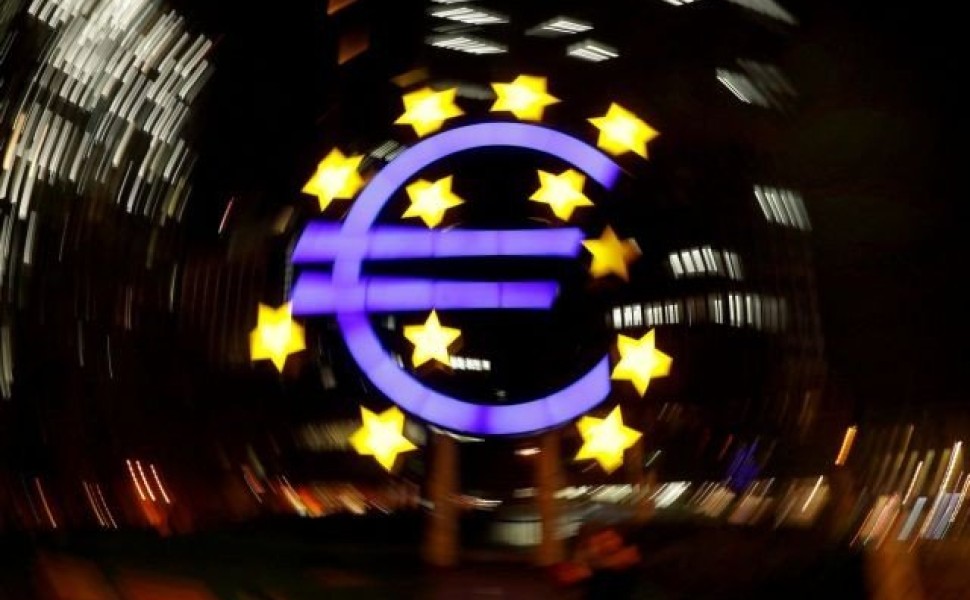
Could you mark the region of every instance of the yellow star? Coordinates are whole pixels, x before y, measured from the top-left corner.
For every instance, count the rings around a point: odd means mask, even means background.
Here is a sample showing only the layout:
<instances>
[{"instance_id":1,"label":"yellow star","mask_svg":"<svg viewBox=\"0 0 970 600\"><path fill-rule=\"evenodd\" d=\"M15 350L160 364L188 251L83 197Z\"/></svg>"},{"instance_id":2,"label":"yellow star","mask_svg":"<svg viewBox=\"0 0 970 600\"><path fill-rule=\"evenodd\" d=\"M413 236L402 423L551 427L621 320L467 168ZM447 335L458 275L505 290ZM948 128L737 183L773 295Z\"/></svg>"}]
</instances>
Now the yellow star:
<instances>
[{"instance_id":1,"label":"yellow star","mask_svg":"<svg viewBox=\"0 0 970 600\"><path fill-rule=\"evenodd\" d=\"M450 365L450 357L448 351L449 346L461 336L461 332L458 328L442 327L436 313L433 309L424 325L410 325L404 327L404 335L415 347L412 357L413 367L418 367L433 359L444 365Z\"/></svg>"},{"instance_id":2,"label":"yellow star","mask_svg":"<svg viewBox=\"0 0 970 600\"><path fill-rule=\"evenodd\" d=\"M613 155L617 155L630 151L634 152L642 157L647 158L647 142L658 136L659 132L652 128L634 114L614 103L609 106L607 114L601 117L589 119L589 121L601 131L596 144L602 149Z\"/></svg>"},{"instance_id":3,"label":"yellow star","mask_svg":"<svg viewBox=\"0 0 970 600\"><path fill-rule=\"evenodd\" d=\"M622 416L619 405L610 412L604 420L588 416L584 416L578 421L577 426L583 439L583 445L576 456L576 460L596 459L607 473L613 473L623 462L624 451L635 443L642 436L640 432L625 426L622 421Z\"/></svg>"},{"instance_id":4,"label":"yellow star","mask_svg":"<svg viewBox=\"0 0 970 600\"><path fill-rule=\"evenodd\" d=\"M491 83L498 97L490 110L494 112L499 111L511 111L518 119L536 121L541 120L544 108L549 105L560 101L546 92L546 78L533 76L520 75L511 83Z\"/></svg>"},{"instance_id":5,"label":"yellow star","mask_svg":"<svg viewBox=\"0 0 970 600\"><path fill-rule=\"evenodd\" d=\"M317 196L320 206L320 210L324 211L335 198L346 199L352 198L363 185L363 181L358 172L363 155L345 156L336 147L320 162L315 173L302 189L303 193Z\"/></svg>"},{"instance_id":6,"label":"yellow star","mask_svg":"<svg viewBox=\"0 0 970 600\"><path fill-rule=\"evenodd\" d=\"M279 371L282 371L288 355L305 349L305 339L303 327L292 320L291 311L291 304L287 303L276 309L260 303L258 309L258 325L251 333L250 339L252 360L270 359Z\"/></svg>"},{"instance_id":7,"label":"yellow star","mask_svg":"<svg viewBox=\"0 0 970 600\"><path fill-rule=\"evenodd\" d=\"M405 95L403 99L405 110L404 114L395 121L396 124L410 124L420 138L440 128L444 121L450 118L464 114L462 110L455 104L455 99L457 88L453 88L437 92L427 87Z\"/></svg>"},{"instance_id":8,"label":"yellow star","mask_svg":"<svg viewBox=\"0 0 970 600\"><path fill-rule=\"evenodd\" d=\"M607 226L599 239L582 241L584 245L593 258L590 269L594 277L600 277L613 273L625 280L629 281L628 265L642 254L634 239L619 240L611 227Z\"/></svg>"},{"instance_id":9,"label":"yellow star","mask_svg":"<svg viewBox=\"0 0 970 600\"><path fill-rule=\"evenodd\" d=\"M350 442L354 449L361 455L371 455L388 471L392 470L398 454L415 450L416 446L403 435L404 421L404 414L396 407L392 407L379 415L361 406L362 426L351 435Z\"/></svg>"},{"instance_id":10,"label":"yellow star","mask_svg":"<svg viewBox=\"0 0 970 600\"><path fill-rule=\"evenodd\" d=\"M451 191L452 176L448 176L433 182L419 180L407 186L406 191L412 203L403 215L404 218L413 217L420 217L430 229L435 227L442 221L444 214L449 208L462 204L463 200Z\"/></svg>"},{"instance_id":11,"label":"yellow star","mask_svg":"<svg viewBox=\"0 0 970 600\"><path fill-rule=\"evenodd\" d=\"M556 216L565 221L569 219L574 209L580 206L592 206L593 204L582 191L585 177L580 173L572 169L568 169L558 175L539 170L540 188L531 196L530 200L549 204Z\"/></svg>"},{"instance_id":12,"label":"yellow star","mask_svg":"<svg viewBox=\"0 0 970 600\"><path fill-rule=\"evenodd\" d=\"M651 380L654 377L663 377L669 374L672 363L672 357L655 348L655 330L651 330L638 340L624 335L618 335L617 345L621 360L615 366L611 376L615 380L629 380L642 397L645 393Z\"/></svg>"}]
</instances>

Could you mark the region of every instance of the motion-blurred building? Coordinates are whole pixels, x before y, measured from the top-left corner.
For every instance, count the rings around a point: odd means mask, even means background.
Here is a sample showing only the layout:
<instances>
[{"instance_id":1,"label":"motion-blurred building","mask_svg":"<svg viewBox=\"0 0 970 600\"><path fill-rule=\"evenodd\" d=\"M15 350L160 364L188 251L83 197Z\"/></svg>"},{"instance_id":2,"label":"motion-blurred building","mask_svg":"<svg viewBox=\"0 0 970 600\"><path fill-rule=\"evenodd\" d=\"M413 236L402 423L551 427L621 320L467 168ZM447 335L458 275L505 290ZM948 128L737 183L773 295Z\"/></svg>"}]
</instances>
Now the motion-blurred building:
<instances>
[{"instance_id":1,"label":"motion-blurred building","mask_svg":"<svg viewBox=\"0 0 970 600\"><path fill-rule=\"evenodd\" d=\"M247 343L259 303L281 304L294 280L288 256L304 224L320 215L315 199L299 192L320 158L333 146L367 156L361 170L370 174L416 141L409 129L391 125L402 111L401 94L423 86L456 88L468 122L489 118L493 82L508 82L521 73L545 76L560 103L548 108L545 124L591 142L595 131L586 120L619 102L660 131L647 160L622 160L625 184L579 223L591 236L608 223L643 250L628 285L583 286L581 265L560 270L565 300L547 320L487 315L464 322L480 341L454 355L450 372L429 374L430 383L495 403L560 384L620 333L637 337L655 328L658 346L675 359L671 376L653 382L644 400L628 387L614 392L628 425L646 433L633 469L654 468L662 480L723 480L740 489L756 476L815 476L830 466L849 421L849 408L828 380L812 265L810 203L799 192L799 166L783 158L788 120L799 110L799 90L783 73L785 50L798 26L796 17L771 0L588 3L444 2L412 3L341 0L297 3L285 12L194 3L146 2L7 2L0 10L0 210L3 215L0 316L0 415L10 513L46 528L60 513L77 512L75 522L104 527L131 502L163 505L162 488L202 521L229 506L243 516L270 510L272 491L303 513L354 510L365 487L377 505L413 506L427 467L419 454L407 457L396 480L350 450L345 437L358 419L358 404L386 404L352 363L331 319L307 320L308 351L292 357L282 374L249 360ZM465 438L461 444L462 484L470 502L527 495L534 482L535 437L483 442ZM512 194L530 188L537 168L497 156L453 165L496 200L465 212L468 227L548 226L550 218ZM561 451L568 485L627 481L629 470L608 477L571 460L580 440L567 426ZM389 341L414 315L389 315L379 326ZM511 330L562 332L527 348ZM158 523L165 511L131 511L134 519ZM409 422L409 436L422 443L429 430Z\"/></svg>"}]
</instances>

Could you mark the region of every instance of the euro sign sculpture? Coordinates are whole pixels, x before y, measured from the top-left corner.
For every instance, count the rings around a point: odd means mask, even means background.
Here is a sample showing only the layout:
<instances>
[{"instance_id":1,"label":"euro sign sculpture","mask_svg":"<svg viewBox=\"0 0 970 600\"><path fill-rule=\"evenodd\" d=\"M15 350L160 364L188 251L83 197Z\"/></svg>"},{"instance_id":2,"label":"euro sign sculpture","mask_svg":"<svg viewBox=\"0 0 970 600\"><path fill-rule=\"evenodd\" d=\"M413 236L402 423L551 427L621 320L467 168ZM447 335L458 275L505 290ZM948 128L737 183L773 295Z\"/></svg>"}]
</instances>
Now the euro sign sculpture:
<instances>
[{"instance_id":1,"label":"euro sign sculpture","mask_svg":"<svg viewBox=\"0 0 970 600\"><path fill-rule=\"evenodd\" d=\"M410 227L374 225L382 209L396 191L423 169L448 156L482 147L510 147L532 150L559 158L609 190L620 175L620 167L602 152L574 138L540 125L504 122L490 122L456 128L425 139L404 152L377 173L355 201L342 224L311 222L302 234L292 254L292 262L304 269L296 280L291 295L294 316L334 314L351 355L371 382L394 403L416 416L445 429L476 435L513 435L534 432L565 423L587 412L605 399L610 389L608 356L604 356L575 382L547 396L507 405L484 405L446 395L425 385L399 365L380 342L368 315L385 312L494 309L521 310L548 310L559 292L556 281L453 281L411 278L362 276L363 262L470 257L577 257L584 235L578 228L535 230L468 230L434 231ZM333 264L330 273L312 270L312 265Z\"/></svg>"}]
</instances>

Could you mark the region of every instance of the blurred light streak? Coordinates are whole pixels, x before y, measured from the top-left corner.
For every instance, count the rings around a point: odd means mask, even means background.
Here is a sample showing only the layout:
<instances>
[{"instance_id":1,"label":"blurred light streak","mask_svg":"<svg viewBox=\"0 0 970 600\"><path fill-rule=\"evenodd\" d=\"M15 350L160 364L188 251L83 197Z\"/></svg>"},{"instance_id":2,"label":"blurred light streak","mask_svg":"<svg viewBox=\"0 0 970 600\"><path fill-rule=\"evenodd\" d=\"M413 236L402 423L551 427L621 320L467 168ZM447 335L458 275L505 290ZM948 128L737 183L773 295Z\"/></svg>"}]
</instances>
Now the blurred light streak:
<instances>
[{"instance_id":1,"label":"blurred light streak","mask_svg":"<svg viewBox=\"0 0 970 600\"><path fill-rule=\"evenodd\" d=\"M300 496L286 478L280 478L280 483L284 496L296 513L302 516L307 516L309 511L307 507L303 502Z\"/></svg>"},{"instance_id":2,"label":"blurred light streak","mask_svg":"<svg viewBox=\"0 0 970 600\"><path fill-rule=\"evenodd\" d=\"M262 495L266 491L255 477L250 469L247 465L242 465L241 469L243 474L243 478L248 488L259 503L263 503Z\"/></svg>"},{"instance_id":3,"label":"blurred light streak","mask_svg":"<svg viewBox=\"0 0 970 600\"><path fill-rule=\"evenodd\" d=\"M57 530L58 526L53 513L49 504L40 479L36 476L33 481L38 492L47 517L52 528Z\"/></svg>"},{"instance_id":4,"label":"blurred light streak","mask_svg":"<svg viewBox=\"0 0 970 600\"><path fill-rule=\"evenodd\" d=\"M924 496L920 496L914 503L906 520L897 538L900 541L904 541L908 539L926 503L927 498Z\"/></svg>"},{"instance_id":5,"label":"blurred light streak","mask_svg":"<svg viewBox=\"0 0 970 600\"><path fill-rule=\"evenodd\" d=\"M135 463L139 474L144 485L149 498L152 502L156 502L156 498L148 481L146 477L140 460L136 460Z\"/></svg>"},{"instance_id":6,"label":"blurred light streak","mask_svg":"<svg viewBox=\"0 0 970 600\"><path fill-rule=\"evenodd\" d=\"M104 497L100 484L95 483L94 486L101 504L102 509L110 522L112 526L112 528L117 529L118 527L117 523L114 518L112 513Z\"/></svg>"},{"instance_id":7,"label":"blurred light streak","mask_svg":"<svg viewBox=\"0 0 970 600\"><path fill-rule=\"evenodd\" d=\"M94 496L91 492L88 482L82 480L82 485L90 505L101 527L106 528L108 524L102 515L100 508L95 500Z\"/></svg>"},{"instance_id":8,"label":"blurred light streak","mask_svg":"<svg viewBox=\"0 0 970 600\"><path fill-rule=\"evenodd\" d=\"M811 492L805 502L801 508L801 512L806 512L813 499L814 499L824 479L824 476L819 476Z\"/></svg>"},{"instance_id":9,"label":"blurred light streak","mask_svg":"<svg viewBox=\"0 0 970 600\"><path fill-rule=\"evenodd\" d=\"M332 16L341 10L355 3L358 0L328 0L327 13L328 16Z\"/></svg>"},{"instance_id":10,"label":"blurred light streak","mask_svg":"<svg viewBox=\"0 0 970 600\"><path fill-rule=\"evenodd\" d=\"M768 222L805 231L811 231L811 223L801 194L796 191L790 189L760 185L755 185L753 189L755 197Z\"/></svg>"},{"instance_id":11,"label":"blurred light streak","mask_svg":"<svg viewBox=\"0 0 970 600\"><path fill-rule=\"evenodd\" d=\"M606 44L590 39L588 39L568 46L566 53L569 56L592 62L599 62L616 58L620 55L617 49Z\"/></svg>"},{"instance_id":12,"label":"blurred light streak","mask_svg":"<svg viewBox=\"0 0 970 600\"><path fill-rule=\"evenodd\" d=\"M741 280L743 276L740 258L736 253L726 250L717 250L709 246L704 246L672 252L668 254L668 260L675 279L706 275L715 275L724 276L730 279Z\"/></svg>"},{"instance_id":13,"label":"blurred light streak","mask_svg":"<svg viewBox=\"0 0 970 600\"><path fill-rule=\"evenodd\" d=\"M847 428L839 451L835 460L835 466L842 466L846 463L857 433L857 427L854 425Z\"/></svg>"},{"instance_id":14,"label":"blurred light streak","mask_svg":"<svg viewBox=\"0 0 970 600\"><path fill-rule=\"evenodd\" d=\"M171 504L171 500L165 489L157 472L154 464L150 464L150 469L153 475L153 477L165 503L167 504Z\"/></svg>"},{"instance_id":15,"label":"blurred light streak","mask_svg":"<svg viewBox=\"0 0 970 600\"><path fill-rule=\"evenodd\" d=\"M114 377L113 365L111 347L111 343L110 336L106 336L106 361L109 379L113 379Z\"/></svg>"},{"instance_id":16,"label":"blurred light streak","mask_svg":"<svg viewBox=\"0 0 970 600\"><path fill-rule=\"evenodd\" d=\"M961 490L959 494L959 499L954 509L950 519L951 525L957 518L967 494L968 488L970 488L970 474L966 475L964 478L964 482Z\"/></svg>"},{"instance_id":17,"label":"blurred light streak","mask_svg":"<svg viewBox=\"0 0 970 600\"><path fill-rule=\"evenodd\" d=\"M879 548L891 532L893 524L895 523L900 511L899 497L893 493L890 497L876 522L871 537L876 537L876 547Z\"/></svg>"},{"instance_id":18,"label":"blurred light streak","mask_svg":"<svg viewBox=\"0 0 970 600\"><path fill-rule=\"evenodd\" d=\"M338 43L337 60L337 65L343 65L367 51L370 46L370 32L365 29L357 29L349 32L341 36Z\"/></svg>"},{"instance_id":19,"label":"blurred light streak","mask_svg":"<svg viewBox=\"0 0 970 600\"><path fill-rule=\"evenodd\" d=\"M756 93L748 80L742 75L723 69L717 69L716 74L716 78L739 100L750 105L753 101L747 94ZM745 88L743 92L741 88Z\"/></svg>"},{"instance_id":20,"label":"blurred light streak","mask_svg":"<svg viewBox=\"0 0 970 600\"><path fill-rule=\"evenodd\" d=\"M783 8L774 0L728 0L729 2L747 9L767 16L790 25L796 25L798 22L793 15Z\"/></svg>"},{"instance_id":21,"label":"blurred light streak","mask_svg":"<svg viewBox=\"0 0 970 600\"><path fill-rule=\"evenodd\" d=\"M473 5L462 4L461 6L453 7L438 7L432 8L428 11L432 16L445 19L473 25L482 25L508 23L509 19L506 15L472 6Z\"/></svg>"},{"instance_id":22,"label":"blurred light streak","mask_svg":"<svg viewBox=\"0 0 970 600\"><path fill-rule=\"evenodd\" d=\"M954 445L949 457L943 478L937 490L937 494L925 519L919 533L919 538L926 538L928 533L935 536L935 532L929 532L931 525L933 525L939 509L941 505L945 500L945 491L948 485L958 458L960 456L962 448L962 441L958 441Z\"/></svg>"},{"instance_id":23,"label":"blurred light streak","mask_svg":"<svg viewBox=\"0 0 970 600\"><path fill-rule=\"evenodd\" d=\"M221 219L219 224L217 233L222 234L225 228L227 222L235 201L235 196L229 200L226 206L224 213Z\"/></svg>"},{"instance_id":24,"label":"blurred light streak","mask_svg":"<svg viewBox=\"0 0 970 600\"><path fill-rule=\"evenodd\" d=\"M145 501L146 497L144 492L138 479L135 473L131 460L127 458L126 462L129 473L138 495L141 501Z\"/></svg>"},{"instance_id":25,"label":"blurred light streak","mask_svg":"<svg viewBox=\"0 0 970 600\"><path fill-rule=\"evenodd\" d=\"M923 461L919 461L917 464L909 485L903 498L902 504L906 505L914 491L916 485L917 479L919 476L923 466Z\"/></svg>"},{"instance_id":26,"label":"blurred light streak","mask_svg":"<svg viewBox=\"0 0 970 600\"><path fill-rule=\"evenodd\" d=\"M498 54L507 52L507 47L496 42L468 35L460 34L453 34L428 37L426 41L429 45L440 48L463 52L476 55L491 54Z\"/></svg>"},{"instance_id":27,"label":"blurred light streak","mask_svg":"<svg viewBox=\"0 0 970 600\"><path fill-rule=\"evenodd\" d=\"M670 506L688 490L691 485L691 482L682 481L677 482L669 482L661 485L651 498L657 508L665 508Z\"/></svg>"},{"instance_id":28,"label":"blurred light streak","mask_svg":"<svg viewBox=\"0 0 970 600\"><path fill-rule=\"evenodd\" d=\"M572 35L591 30L593 27L590 23L569 17L565 16L558 16L539 24L525 33L528 35L535 35L549 37L568 35Z\"/></svg>"}]
</instances>

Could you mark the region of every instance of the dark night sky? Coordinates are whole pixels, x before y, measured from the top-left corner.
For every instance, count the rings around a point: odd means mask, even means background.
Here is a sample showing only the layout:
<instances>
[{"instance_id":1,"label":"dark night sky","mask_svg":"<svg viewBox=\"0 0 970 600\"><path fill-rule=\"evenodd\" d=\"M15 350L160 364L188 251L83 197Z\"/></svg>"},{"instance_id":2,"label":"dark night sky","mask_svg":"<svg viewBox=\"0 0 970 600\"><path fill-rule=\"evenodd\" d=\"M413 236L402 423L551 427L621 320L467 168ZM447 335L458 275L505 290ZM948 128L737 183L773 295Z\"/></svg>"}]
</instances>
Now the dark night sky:
<instances>
[{"instance_id":1,"label":"dark night sky","mask_svg":"<svg viewBox=\"0 0 970 600\"><path fill-rule=\"evenodd\" d=\"M829 357L836 378L845 385L870 416L891 416L897 407L914 417L933 404L966 406L961 379L966 353L960 348L966 324L958 303L961 271L956 193L961 172L957 164L959 140L954 84L962 76L955 63L957 40L939 13L928 15L907 4L896 8L881 2L877 7L829 2L805 22L804 41L792 49L789 68L808 97L808 109L801 118L788 159L805 161L810 212L814 218L820 301Z\"/></svg>"}]
</instances>

